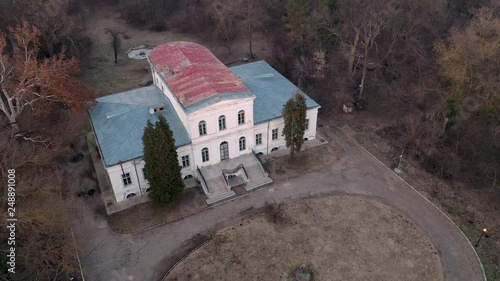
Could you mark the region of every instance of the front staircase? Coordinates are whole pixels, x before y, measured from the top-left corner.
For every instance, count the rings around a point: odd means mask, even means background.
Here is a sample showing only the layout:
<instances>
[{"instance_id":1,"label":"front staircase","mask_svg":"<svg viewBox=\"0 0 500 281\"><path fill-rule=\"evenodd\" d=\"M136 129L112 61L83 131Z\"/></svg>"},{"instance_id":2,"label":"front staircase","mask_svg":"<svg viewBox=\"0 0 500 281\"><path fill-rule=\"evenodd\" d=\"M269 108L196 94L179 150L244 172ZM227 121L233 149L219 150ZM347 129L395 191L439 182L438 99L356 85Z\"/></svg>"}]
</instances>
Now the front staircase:
<instances>
[{"instance_id":1,"label":"front staircase","mask_svg":"<svg viewBox=\"0 0 500 281\"><path fill-rule=\"evenodd\" d=\"M225 160L219 164L199 168L198 171L203 179L206 187L204 190L208 199L205 201L209 204L213 204L232 197L237 194L227 186L222 171L229 169L233 169L242 164L248 176L248 181L245 187L246 191L250 191L273 182L272 180L264 170L260 162L253 153L250 153L233 159Z\"/></svg>"},{"instance_id":2,"label":"front staircase","mask_svg":"<svg viewBox=\"0 0 500 281\"><path fill-rule=\"evenodd\" d=\"M262 186L269 184L273 182L271 178L269 178L267 174L263 169L261 163L256 164L246 168L247 173L249 178L249 181L245 187L246 190L249 191Z\"/></svg>"},{"instance_id":3,"label":"front staircase","mask_svg":"<svg viewBox=\"0 0 500 281\"><path fill-rule=\"evenodd\" d=\"M209 192L207 195L208 199L206 200L207 204L212 204L218 202L236 195L234 191L227 189L222 175L219 177L213 178L206 181L207 185L207 188Z\"/></svg>"}]
</instances>

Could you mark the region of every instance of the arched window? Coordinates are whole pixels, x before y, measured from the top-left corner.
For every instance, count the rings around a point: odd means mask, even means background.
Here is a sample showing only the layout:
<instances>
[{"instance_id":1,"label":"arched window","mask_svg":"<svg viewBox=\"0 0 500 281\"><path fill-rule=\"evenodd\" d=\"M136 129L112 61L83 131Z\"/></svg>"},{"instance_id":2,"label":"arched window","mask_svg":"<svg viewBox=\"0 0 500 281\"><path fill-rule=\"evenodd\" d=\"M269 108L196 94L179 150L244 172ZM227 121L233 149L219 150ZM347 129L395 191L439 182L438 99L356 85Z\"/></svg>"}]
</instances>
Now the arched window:
<instances>
[{"instance_id":1,"label":"arched window","mask_svg":"<svg viewBox=\"0 0 500 281\"><path fill-rule=\"evenodd\" d=\"M135 193L130 193L126 195L127 200L129 198L131 198L137 196L137 194Z\"/></svg>"},{"instance_id":2,"label":"arched window","mask_svg":"<svg viewBox=\"0 0 500 281\"><path fill-rule=\"evenodd\" d=\"M218 122L219 126L219 130L225 130L226 128L226 117L223 115L219 117Z\"/></svg>"},{"instance_id":3,"label":"arched window","mask_svg":"<svg viewBox=\"0 0 500 281\"><path fill-rule=\"evenodd\" d=\"M239 140L239 149L240 151L244 151L246 148L246 141L245 137L241 137Z\"/></svg>"},{"instance_id":4,"label":"arched window","mask_svg":"<svg viewBox=\"0 0 500 281\"><path fill-rule=\"evenodd\" d=\"M220 156L221 160L224 160L229 159L229 153L228 146L228 142L225 141L220 144Z\"/></svg>"},{"instance_id":5,"label":"arched window","mask_svg":"<svg viewBox=\"0 0 500 281\"><path fill-rule=\"evenodd\" d=\"M202 149L201 152L202 158L202 162L206 162L209 161L209 152L208 147L207 149L206 147Z\"/></svg>"},{"instance_id":6,"label":"arched window","mask_svg":"<svg viewBox=\"0 0 500 281\"><path fill-rule=\"evenodd\" d=\"M245 112L242 110L241 109L238 113L238 124L240 125L245 123Z\"/></svg>"},{"instance_id":7,"label":"arched window","mask_svg":"<svg viewBox=\"0 0 500 281\"><path fill-rule=\"evenodd\" d=\"M204 121L200 121L199 124L199 135L202 136L207 134L206 127L206 122Z\"/></svg>"}]
</instances>

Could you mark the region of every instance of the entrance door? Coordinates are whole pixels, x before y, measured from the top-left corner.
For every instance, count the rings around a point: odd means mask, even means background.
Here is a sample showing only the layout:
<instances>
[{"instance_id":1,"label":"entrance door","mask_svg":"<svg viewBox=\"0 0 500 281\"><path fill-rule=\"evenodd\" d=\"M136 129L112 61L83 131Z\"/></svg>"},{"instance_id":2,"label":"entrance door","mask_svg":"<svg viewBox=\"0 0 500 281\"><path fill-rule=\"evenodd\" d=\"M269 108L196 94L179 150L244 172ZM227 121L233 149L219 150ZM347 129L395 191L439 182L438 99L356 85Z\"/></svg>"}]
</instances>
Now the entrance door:
<instances>
[{"instance_id":1,"label":"entrance door","mask_svg":"<svg viewBox=\"0 0 500 281\"><path fill-rule=\"evenodd\" d=\"M229 159L228 143L225 141L220 144L220 155L221 161L224 160Z\"/></svg>"}]
</instances>

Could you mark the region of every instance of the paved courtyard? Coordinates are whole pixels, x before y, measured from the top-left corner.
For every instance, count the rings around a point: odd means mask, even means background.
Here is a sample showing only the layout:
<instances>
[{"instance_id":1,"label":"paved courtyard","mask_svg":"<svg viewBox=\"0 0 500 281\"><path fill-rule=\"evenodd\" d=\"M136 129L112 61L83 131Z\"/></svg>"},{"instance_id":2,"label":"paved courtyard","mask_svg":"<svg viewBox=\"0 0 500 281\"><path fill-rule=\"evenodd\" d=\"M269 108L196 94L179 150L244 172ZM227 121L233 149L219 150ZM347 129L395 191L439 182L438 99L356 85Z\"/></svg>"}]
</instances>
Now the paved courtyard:
<instances>
[{"instance_id":1,"label":"paved courtyard","mask_svg":"<svg viewBox=\"0 0 500 281\"><path fill-rule=\"evenodd\" d=\"M441 258L445 280L454 281L471 280L484 280L483 273L472 246L452 222L430 203L381 164L355 144L352 140L348 140L339 132L333 129L328 131L327 139L337 152L338 160L330 166L294 179L269 186L232 201L228 202L182 220L133 235L120 235L112 233L107 227L105 218L86 205L75 207L75 215L79 220L75 227L75 234L82 242L80 256L87 280L117 281L134 280L161 280L169 268L189 248L204 240L203 236L211 235L214 231L238 222L245 216L246 211L264 206L266 202L286 202L308 197L334 193L339 194L351 194L375 197L401 211L420 227L429 237Z\"/></svg>"}]
</instances>

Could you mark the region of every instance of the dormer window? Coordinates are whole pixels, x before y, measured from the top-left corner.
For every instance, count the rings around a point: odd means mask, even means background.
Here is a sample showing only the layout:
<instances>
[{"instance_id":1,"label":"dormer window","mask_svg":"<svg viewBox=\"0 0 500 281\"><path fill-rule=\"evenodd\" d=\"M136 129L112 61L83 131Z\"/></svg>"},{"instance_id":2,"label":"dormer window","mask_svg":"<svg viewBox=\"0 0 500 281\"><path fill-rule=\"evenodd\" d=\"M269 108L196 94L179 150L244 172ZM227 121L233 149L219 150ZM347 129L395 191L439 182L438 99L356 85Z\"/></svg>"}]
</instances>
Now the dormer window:
<instances>
[{"instance_id":1,"label":"dormer window","mask_svg":"<svg viewBox=\"0 0 500 281\"><path fill-rule=\"evenodd\" d=\"M241 125L245 123L245 112L242 110L241 109L238 113L238 125Z\"/></svg>"}]
</instances>

